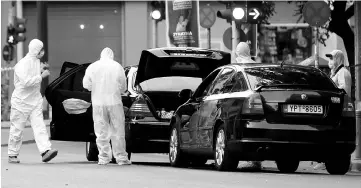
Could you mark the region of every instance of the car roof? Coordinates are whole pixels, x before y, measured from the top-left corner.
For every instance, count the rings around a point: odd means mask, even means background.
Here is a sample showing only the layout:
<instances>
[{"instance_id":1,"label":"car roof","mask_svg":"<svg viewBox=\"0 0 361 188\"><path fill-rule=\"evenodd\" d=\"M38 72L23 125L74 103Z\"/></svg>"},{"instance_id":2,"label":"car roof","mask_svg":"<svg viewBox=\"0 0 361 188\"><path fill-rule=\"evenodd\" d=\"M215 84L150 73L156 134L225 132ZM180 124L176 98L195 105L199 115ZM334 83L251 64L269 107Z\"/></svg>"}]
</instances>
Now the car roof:
<instances>
[{"instance_id":1,"label":"car roof","mask_svg":"<svg viewBox=\"0 0 361 188\"><path fill-rule=\"evenodd\" d=\"M244 70L246 68L266 67L280 67L281 65L281 64L263 63L232 63L232 64L224 66L222 67L232 66L238 70ZM314 67L310 66L295 65L291 64L284 64L283 67L288 68L286 67L299 68L313 70L319 70Z\"/></svg>"},{"instance_id":2,"label":"car roof","mask_svg":"<svg viewBox=\"0 0 361 188\"><path fill-rule=\"evenodd\" d=\"M147 51L158 57L175 57L177 56L172 54L181 53L189 53L193 52L197 54L197 53L202 54L202 53L206 54L210 54L215 52L218 53L223 54L221 55L229 54L229 53L224 51L212 49L208 49L196 47L163 47L159 48L155 48L144 50Z\"/></svg>"}]
</instances>

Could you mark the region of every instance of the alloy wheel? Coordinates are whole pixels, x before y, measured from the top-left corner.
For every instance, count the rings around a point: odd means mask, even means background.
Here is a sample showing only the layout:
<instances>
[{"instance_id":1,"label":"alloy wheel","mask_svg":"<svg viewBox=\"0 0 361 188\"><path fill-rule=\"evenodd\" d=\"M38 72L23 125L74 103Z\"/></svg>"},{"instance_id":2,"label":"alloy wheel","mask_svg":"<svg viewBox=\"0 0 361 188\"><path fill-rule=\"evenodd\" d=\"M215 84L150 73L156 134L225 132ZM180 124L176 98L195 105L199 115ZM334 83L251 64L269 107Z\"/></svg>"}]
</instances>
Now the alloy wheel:
<instances>
[{"instance_id":1,"label":"alloy wheel","mask_svg":"<svg viewBox=\"0 0 361 188\"><path fill-rule=\"evenodd\" d=\"M216 163L219 165L221 165L223 161L224 157L225 149L225 139L224 130L222 129L218 132L216 142Z\"/></svg>"},{"instance_id":2,"label":"alloy wheel","mask_svg":"<svg viewBox=\"0 0 361 188\"><path fill-rule=\"evenodd\" d=\"M170 160L173 162L175 162L177 155L178 149L178 145L177 130L174 128L172 131L170 142L170 152L169 150Z\"/></svg>"},{"instance_id":3,"label":"alloy wheel","mask_svg":"<svg viewBox=\"0 0 361 188\"><path fill-rule=\"evenodd\" d=\"M86 155L88 155L90 150L90 143L88 142L86 142Z\"/></svg>"}]
</instances>

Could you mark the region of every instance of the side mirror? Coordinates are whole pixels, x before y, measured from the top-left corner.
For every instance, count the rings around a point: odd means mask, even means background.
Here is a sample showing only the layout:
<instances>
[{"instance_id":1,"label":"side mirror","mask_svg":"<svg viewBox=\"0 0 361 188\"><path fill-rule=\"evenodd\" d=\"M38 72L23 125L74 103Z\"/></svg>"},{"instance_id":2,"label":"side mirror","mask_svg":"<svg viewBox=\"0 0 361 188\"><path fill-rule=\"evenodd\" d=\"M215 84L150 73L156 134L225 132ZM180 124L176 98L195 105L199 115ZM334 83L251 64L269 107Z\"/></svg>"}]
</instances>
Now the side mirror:
<instances>
[{"instance_id":1,"label":"side mirror","mask_svg":"<svg viewBox=\"0 0 361 188\"><path fill-rule=\"evenodd\" d=\"M180 91L178 95L178 97L182 99L187 100L190 98L191 98L192 94L193 94L192 90L188 89L184 89Z\"/></svg>"}]
</instances>

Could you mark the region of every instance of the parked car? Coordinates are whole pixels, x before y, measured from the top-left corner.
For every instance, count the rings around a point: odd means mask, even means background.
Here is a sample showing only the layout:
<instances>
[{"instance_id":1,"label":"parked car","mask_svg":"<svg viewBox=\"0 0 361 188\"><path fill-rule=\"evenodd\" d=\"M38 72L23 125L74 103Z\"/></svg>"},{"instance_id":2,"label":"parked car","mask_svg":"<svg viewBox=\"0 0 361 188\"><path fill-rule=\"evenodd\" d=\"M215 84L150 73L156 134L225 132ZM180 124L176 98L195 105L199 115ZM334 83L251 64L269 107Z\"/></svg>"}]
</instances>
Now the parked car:
<instances>
[{"instance_id":1,"label":"parked car","mask_svg":"<svg viewBox=\"0 0 361 188\"><path fill-rule=\"evenodd\" d=\"M224 65L230 64L230 54L222 51L202 49L198 48L158 48L156 49L144 50L141 55L134 83L135 90L138 94L126 115L126 124L130 129L130 142L126 143L130 146L132 153L169 153L169 133L170 129L169 125L170 119L177 107L186 102L187 96L178 95L182 89L186 89L195 90L205 77L211 72L217 68Z\"/></svg>"},{"instance_id":2,"label":"parked car","mask_svg":"<svg viewBox=\"0 0 361 188\"><path fill-rule=\"evenodd\" d=\"M173 111L184 102L184 96L179 97L178 94L183 88L195 89L207 75L215 69L219 67L230 63L230 54L222 51L193 48L159 48L155 49L144 50L141 54L139 65L125 68L125 72L127 76L128 89L127 94L122 97L126 117L125 121L127 149L130 159L130 153L168 153L169 149L169 122ZM62 72L60 76L47 87L45 95L49 103L52 107L53 118L50 127L52 140L69 141L79 141L86 142L86 156L89 161L98 161L98 149L96 148L91 106L85 113L76 115L66 113L62 104L64 100L71 98L81 99L90 102L90 93L82 87L82 79L89 64L78 65L73 63L65 63L62 67ZM63 70L70 69L66 72Z\"/></svg>"},{"instance_id":3,"label":"parked car","mask_svg":"<svg viewBox=\"0 0 361 188\"><path fill-rule=\"evenodd\" d=\"M77 114L68 114L65 110L62 102L67 99L73 98L91 102L91 93L87 90L83 88L82 81L86 69L91 63L83 64L78 64L70 62L64 62L61 69L60 76L56 79L46 88L45 95L46 99L52 107L52 120L50 124L51 140L70 141L86 141L86 156L89 161L98 161L98 150L95 141L96 137L94 131L92 113L92 107L90 106L85 113ZM132 100L137 96L131 93L135 92L128 89L128 94L122 96L122 100L125 110L129 108ZM124 67L127 78L127 85L134 79L130 77L134 75L129 73L133 73L137 66ZM129 139L129 132L126 136L126 139ZM127 147L127 151L129 151L129 147Z\"/></svg>"},{"instance_id":4,"label":"parked car","mask_svg":"<svg viewBox=\"0 0 361 188\"><path fill-rule=\"evenodd\" d=\"M172 166L180 167L195 164L203 164L210 159L214 159L216 170L234 170L240 160L251 161L275 160L280 172L290 173L297 170L300 161L314 161L325 162L327 170L330 174L344 174L348 172L350 164L350 157L355 148L355 117L354 106L344 90L338 89L329 77L320 70L313 67L294 65L256 64L232 64L218 68L207 76L194 93L186 89L180 93L188 93L189 100L178 108L171 120L170 145L169 159Z\"/></svg>"}]
</instances>

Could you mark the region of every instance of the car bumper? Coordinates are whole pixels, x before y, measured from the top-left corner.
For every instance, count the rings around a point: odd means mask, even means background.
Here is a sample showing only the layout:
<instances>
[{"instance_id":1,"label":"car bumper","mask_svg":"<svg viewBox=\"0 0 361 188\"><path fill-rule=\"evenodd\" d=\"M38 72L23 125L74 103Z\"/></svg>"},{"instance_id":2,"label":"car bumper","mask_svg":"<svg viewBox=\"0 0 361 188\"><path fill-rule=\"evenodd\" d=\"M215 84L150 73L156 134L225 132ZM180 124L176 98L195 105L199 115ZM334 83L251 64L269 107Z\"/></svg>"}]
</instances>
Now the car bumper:
<instances>
[{"instance_id":1,"label":"car bumper","mask_svg":"<svg viewBox=\"0 0 361 188\"><path fill-rule=\"evenodd\" d=\"M131 147L132 152L137 153L169 153L169 136L170 126L169 122L151 121L130 121L129 124L130 137Z\"/></svg>"},{"instance_id":2,"label":"car bumper","mask_svg":"<svg viewBox=\"0 0 361 188\"><path fill-rule=\"evenodd\" d=\"M231 138L228 143L229 150L242 158L251 159L257 158L260 160L273 160L286 157L287 158L296 158L305 161L309 160L314 161L320 160L335 159L347 155L351 155L355 149L356 145L356 138L355 127L349 126L340 126L337 128L294 125L292 126L288 125L259 123L259 122L253 124L249 121L238 138Z\"/></svg>"},{"instance_id":3,"label":"car bumper","mask_svg":"<svg viewBox=\"0 0 361 188\"><path fill-rule=\"evenodd\" d=\"M348 142L324 143L303 142L281 141L272 141L261 139L253 138L251 139L246 139L229 141L228 147L232 153L236 154L240 159L249 160L274 160L282 158L290 159L288 158L297 159L303 161L314 161L332 159L336 159L343 156L351 155L355 148L355 142Z\"/></svg>"}]
</instances>

